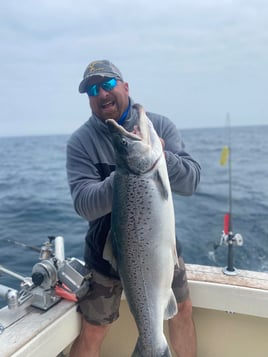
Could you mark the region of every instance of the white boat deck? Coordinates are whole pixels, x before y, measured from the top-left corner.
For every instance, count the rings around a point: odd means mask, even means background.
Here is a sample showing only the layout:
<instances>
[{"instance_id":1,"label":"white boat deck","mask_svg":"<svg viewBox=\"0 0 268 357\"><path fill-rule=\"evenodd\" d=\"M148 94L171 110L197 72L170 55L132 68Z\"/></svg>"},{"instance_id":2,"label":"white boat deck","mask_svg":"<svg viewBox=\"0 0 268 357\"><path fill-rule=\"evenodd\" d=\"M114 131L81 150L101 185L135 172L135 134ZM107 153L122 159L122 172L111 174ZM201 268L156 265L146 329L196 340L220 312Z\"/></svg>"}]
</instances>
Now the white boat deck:
<instances>
[{"instance_id":1,"label":"white boat deck","mask_svg":"<svg viewBox=\"0 0 268 357\"><path fill-rule=\"evenodd\" d=\"M237 276L227 276L222 273L222 269L213 267L186 264L187 272L195 314L199 320L201 310L206 311L206 319L210 316L213 311L221 313L226 312L234 314L245 315L244 324L250 317L249 326L253 320L254 329L257 319L260 330L267 336L268 332L268 273L264 273L245 271L239 271ZM0 357L35 357L55 357L71 343L79 333L80 327L80 318L74 303L66 301L61 301L49 310L44 312L32 307L27 308L27 314L11 326L7 327L0 336ZM12 312L5 308L0 311L0 324L4 322L7 315ZM264 342L265 354L259 354L255 350L254 357L267 357L268 341L266 337ZM103 356L115 357L110 346L104 347ZM207 352L200 353L200 357L215 357L215 352ZM125 321L123 315L127 305L123 302L121 321ZM250 355L234 354L229 357L252 356ZM114 335L112 331L111 335L107 340L107 345ZM207 337L203 334L207 331L201 331L200 336ZM125 324L123 330L129 331ZM227 355L218 353L218 357ZM122 357L128 356L123 352ZM136 339L135 332L132 338ZM197 321L197 325L202 324Z\"/></svg>"},{"instance_id":2,"label":"white boat deck","mask_svg":"<svg viewBox=\"0 0 268 357\"><path fill-rule=\"evenodd\" d=\"M199 265L191 265L187 264L187 272L191 293L191 297L193 302L193 306L198 307L248 315L268 318L268 273L240 270L236 276L230 276L223 274L221 268Z\"/></svg>"}]
</instances>

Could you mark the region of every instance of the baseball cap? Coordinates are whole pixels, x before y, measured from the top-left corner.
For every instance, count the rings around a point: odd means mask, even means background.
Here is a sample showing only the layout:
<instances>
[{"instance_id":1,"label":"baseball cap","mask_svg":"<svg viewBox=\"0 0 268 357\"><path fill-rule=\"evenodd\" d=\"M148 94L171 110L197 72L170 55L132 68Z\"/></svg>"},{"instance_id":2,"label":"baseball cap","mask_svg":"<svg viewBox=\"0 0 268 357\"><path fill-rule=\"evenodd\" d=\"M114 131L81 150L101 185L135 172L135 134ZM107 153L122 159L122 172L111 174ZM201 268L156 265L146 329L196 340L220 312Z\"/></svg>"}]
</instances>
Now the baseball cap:
<instances>
[{"instance_id":1,"label":"baseball cap","mask_svg":"<svg viewBox=\"0 0 268 357\"><path fill-rule=\"evenodd\" d=\"M88 86L90 82L90 80L93 76L97 76L113 78L123 81L123 77L121 73L117 67L109 61L107 60L98 60L90 63L87 67L84 73L83 78L79 86L79 92L81 93L85 93Z\"/></svg>"}]
</instances>

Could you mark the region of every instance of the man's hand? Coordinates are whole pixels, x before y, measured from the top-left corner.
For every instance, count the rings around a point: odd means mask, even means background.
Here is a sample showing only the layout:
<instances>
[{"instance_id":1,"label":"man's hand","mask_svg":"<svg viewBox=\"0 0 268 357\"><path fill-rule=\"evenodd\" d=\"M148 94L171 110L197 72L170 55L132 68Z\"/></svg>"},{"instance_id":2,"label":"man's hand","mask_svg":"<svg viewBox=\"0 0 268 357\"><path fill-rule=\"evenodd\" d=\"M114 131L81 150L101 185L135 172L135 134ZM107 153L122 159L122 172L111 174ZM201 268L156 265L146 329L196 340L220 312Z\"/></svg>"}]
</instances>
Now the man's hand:
<instances>
[{"instance_id":1,"label":"man's hand","mask_svg":"<svg viewBox=\"0 0 268 357\"><path fill-rule=\"evenodd\" d=\"M162 145L163 151L165 147L165 143L164 139L163 139L159 137L160 141Z\"/></svg>"}]
</instances>

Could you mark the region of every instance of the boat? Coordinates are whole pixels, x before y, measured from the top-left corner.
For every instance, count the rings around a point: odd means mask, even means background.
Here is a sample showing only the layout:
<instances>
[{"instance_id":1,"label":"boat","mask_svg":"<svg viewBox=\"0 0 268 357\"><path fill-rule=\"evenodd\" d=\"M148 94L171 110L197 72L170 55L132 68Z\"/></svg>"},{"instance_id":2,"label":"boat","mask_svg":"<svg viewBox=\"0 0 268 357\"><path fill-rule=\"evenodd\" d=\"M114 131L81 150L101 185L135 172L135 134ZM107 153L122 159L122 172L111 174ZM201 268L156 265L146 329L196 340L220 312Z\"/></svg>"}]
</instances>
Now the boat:
<instances>
[{"instance_id":1,"label":"boat","mask_svg":"<svg viewBox=\"0 0 268 357\"><path fill-rule=\"evenodd\" d=\"M223 165L229 160L229 209L224 218L224 228L221 239L221 245L225 243L228 247L227 267L223 268L218 267L193 264L186 264L186 269L193 306L193 317L195 325L197 338L197 357L268 357L268 273L235 269L233 262L233 250L235 245L239 246L244 243L241 235L232 233L232 190L230 145L224 149L221 160ZM64 254L64 249L61 237L56 237L55 255L59 263L55 269L51 253L51 240L43 246L40 253L41 261L34 266L35 277L29 280L34 280L34 284L15 274L20 280L24 281L24 292L22 304L18 305L11 299L8 306L0 309L0 357L58 357L68 356L72 343L79 334L81 325L80 315L77 311L77 302L64 294L60 296L47 287L56 283L55 278L58 274L65 283L78 291L84 280L80 270L77 271L77 260L66 261ZM120 309L120 318L112 326L102 346L101 357L125 357L130 356L134 348L138 334L134 320L129 310L127 302L123 294ZM39 279L43 269L49 272L49 285L44 285ZM167 320L163 327L169 343ZM39 251L39 248L28 246L28 248ZM22 243L13 241L14 244L22 245Z\"/></svg>"},{"instance_id":2,"label":"boat","mask_svg":"<svg viewBox=\"0 0 268 357\"><path fill-rule=\"evenodd\" d=\"M227 275L223 273L223 269L218 267L190 264L186 264L187 273L193 305L193 317L196 329L198 357L267 357L268 349L268 273L239 270L236 275ZM5 321L15 312L6 306L0 310L0 322L2 326L2 332L0 336L0 357L45 357L68 356L71 344L78 335L80 330L80 315L77 311L77 302L62 299L45 311L29 305L24 311L18 312L23 315L5 329ZM137 337L136 326L123 295L120 310L120 317L112 326L106 338L102 347L101 357L124 357L131 356ZM167 321L163 325L168 340Z\"/></svg>"}]
</instances>

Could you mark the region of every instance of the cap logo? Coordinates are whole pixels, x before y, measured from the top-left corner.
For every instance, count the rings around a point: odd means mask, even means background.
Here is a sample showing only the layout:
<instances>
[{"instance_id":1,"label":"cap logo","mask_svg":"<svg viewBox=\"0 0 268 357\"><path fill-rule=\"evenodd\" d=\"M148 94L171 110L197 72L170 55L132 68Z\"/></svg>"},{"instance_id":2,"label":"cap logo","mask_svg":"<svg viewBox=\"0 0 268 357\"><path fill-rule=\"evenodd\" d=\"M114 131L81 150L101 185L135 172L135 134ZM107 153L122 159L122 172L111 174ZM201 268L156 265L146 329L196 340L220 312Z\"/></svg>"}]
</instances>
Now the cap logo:
<instances>
[{"instance_id":1,"label":"cap logo","mask_svg":"<svg viewBox=\"0 0 268 357\"><path fill-rule=\"evenodd\" d=\"M96 66L99 64L99 61L97 61L90 63L90 64L88 68L88 71L91 73L93 73L97 71L104 71L105 69L105 67L100 67Z\"/></svg>"}]
</instances>

